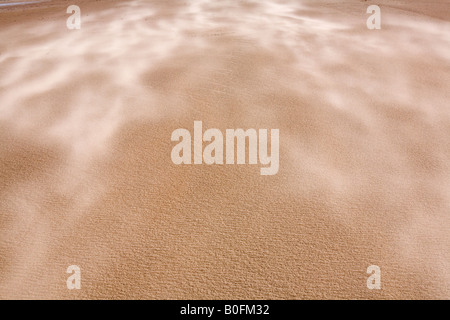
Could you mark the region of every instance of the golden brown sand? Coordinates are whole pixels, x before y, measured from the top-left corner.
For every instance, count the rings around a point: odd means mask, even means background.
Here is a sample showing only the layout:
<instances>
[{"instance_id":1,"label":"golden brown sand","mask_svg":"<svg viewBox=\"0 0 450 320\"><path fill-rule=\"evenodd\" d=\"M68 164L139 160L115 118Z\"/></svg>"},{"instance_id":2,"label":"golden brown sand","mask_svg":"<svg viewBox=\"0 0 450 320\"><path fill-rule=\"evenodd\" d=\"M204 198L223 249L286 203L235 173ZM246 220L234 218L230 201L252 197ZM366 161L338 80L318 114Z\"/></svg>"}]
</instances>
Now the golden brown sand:
<instances>
[{"instance_id":1,"label":"golden brown sand","mask_svg":"<svg viewBox=\"0 0 450 320\"><path fill-rule=\"evenodd\" d=\"M291 0L251 1L54 1L15 7L0 7L0 299L26 298L279 299L344 298L371 299L450 298L450 13L448 1L298 1ZM193 129L193 120L202 120L206 128L280 128L280 170L276 176L260 176L258 166L175 166L170 159L172 131L179 128ZM66 8L73 3L82 7L82 29L66 30ZM382 6L382 30L368 30L366 9L371 3ZM82 290L66 289L67 266L78 265L82 271ZM373 263L381 268L382 290L368 290L366 268Z\"/></svg>"}]
</instances>

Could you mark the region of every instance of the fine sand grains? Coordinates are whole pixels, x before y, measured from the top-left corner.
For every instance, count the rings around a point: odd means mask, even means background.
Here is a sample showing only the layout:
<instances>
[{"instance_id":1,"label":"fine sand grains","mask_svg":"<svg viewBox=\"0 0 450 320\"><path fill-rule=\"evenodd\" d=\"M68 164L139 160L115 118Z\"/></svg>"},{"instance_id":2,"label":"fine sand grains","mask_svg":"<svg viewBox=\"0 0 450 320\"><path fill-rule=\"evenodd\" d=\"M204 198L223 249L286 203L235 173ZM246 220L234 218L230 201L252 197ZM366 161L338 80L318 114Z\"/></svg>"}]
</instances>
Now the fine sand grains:
<instances>
[{"instance_id":1,"label":"fine sand grains","mask_svg":"<svg viewBox=\"0 0 450 320\"><path fill-rule=\"evenodd\" d=\"M0 7L0 299L26 298L269 299L357 298L365 299L450 298L450 108L450 22L448 1L378 1L382 11L382 30L368 30L366 9L373 1L174 1L80 1L82 29L66 30L68 1L52 1L28 5ZM279 129L279 172L272 176L260 176L260 166L218 165L176 166L171 159L171 133L178 128L191 128L194 121L202 121L206 128L262 128ZM82 290L67 290L67 267L71 265L81 266ZM381 266L382 290L368 290L366 268L371 265Z\"/></svg>"}]
</instances>

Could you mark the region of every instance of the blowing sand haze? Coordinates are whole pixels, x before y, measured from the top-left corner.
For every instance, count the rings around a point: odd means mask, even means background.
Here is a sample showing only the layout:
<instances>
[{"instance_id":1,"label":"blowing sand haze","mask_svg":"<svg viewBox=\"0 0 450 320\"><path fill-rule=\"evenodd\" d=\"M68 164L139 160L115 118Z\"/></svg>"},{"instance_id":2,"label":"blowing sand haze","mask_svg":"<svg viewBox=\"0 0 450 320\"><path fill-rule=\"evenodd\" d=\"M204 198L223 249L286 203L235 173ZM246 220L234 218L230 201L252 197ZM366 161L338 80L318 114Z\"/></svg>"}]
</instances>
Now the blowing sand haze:
<instances>
[{"instance_id":1,"label":"blowing sand haze","mask_svg":"<svg viewBox=\"0 0 450 320\"><path fill-rule=\"evenodd\" d=\"M450 299L450 3L444 0L429 2L416 0L374 1L277 0L61 1L57 0L17 4L0 0L0 299ZM192 138L184 146L192 165L171 158L178 141L172 134L181 127L187 130ZM232 137L234 165L227 165L227 129L252 129L259 135ZM367 20L376 11L367 11L371 4L380 7L380 28L376 28L377 20ZM202 145L194 145L194 124L201 122ZM266 129L266 157L261 157L261 129ZM67 9L73 5L80 8L79 28L76 11ZM278 146L274 142L272 129L279 132ZM196 151L203 163L194 165ZM263 169L276 173L263 176Z\"/></svg>"}]
</instances>

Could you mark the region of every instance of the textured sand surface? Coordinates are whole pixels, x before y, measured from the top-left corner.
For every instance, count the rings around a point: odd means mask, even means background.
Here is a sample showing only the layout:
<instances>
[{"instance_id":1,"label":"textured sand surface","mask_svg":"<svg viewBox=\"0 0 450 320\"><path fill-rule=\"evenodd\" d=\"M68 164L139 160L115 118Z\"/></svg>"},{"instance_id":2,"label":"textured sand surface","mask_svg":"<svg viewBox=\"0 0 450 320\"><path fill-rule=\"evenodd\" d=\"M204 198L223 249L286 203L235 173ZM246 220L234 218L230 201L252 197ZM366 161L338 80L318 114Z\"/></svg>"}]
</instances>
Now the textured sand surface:
<instances>
[{"instance_id":1,"label":"textured sand surface","mask_svg":"<svg viewBox=\"0 0 450 320\"><path fill-rule=\"evenodd\" d=\"M100 1L57 1L0 8L0 298L80 299L95 298L208 299L287 299L346 298L367 299L450 298L450 1L305 1L283 0L259 1ZM193 130L193 120L202 120L205 128L249 128L280 129L280 169L276 176L260 176L259 165L207 165L175 166L171 160L171 133L178 128ZM368 4L379 4L382 11L382 30L367 30ZM79 265L82 273L82 290L66 289L67 266ZM67 6L80 5L82 22L81 30L66 30ZM382 290L368 290L366 268L373 263L381 268Z\"/></svg>"}]
</instances>

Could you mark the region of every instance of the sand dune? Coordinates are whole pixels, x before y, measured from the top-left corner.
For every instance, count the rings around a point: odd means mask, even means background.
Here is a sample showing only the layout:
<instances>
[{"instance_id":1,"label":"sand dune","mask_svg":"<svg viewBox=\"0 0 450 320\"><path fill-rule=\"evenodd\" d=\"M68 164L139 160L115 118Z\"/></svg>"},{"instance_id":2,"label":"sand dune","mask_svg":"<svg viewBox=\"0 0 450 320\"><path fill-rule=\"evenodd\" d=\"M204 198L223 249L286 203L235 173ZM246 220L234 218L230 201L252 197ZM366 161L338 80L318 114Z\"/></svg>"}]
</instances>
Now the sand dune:
<instances>
[{"instance_id":1,"label":"sand dune","mask_svg":"<svg viewBox=\"0 0 450 320\"><path fill-rule=\"evenodd\" d=\"M292 0L250 1L102 1L77 1L82 11L81 30L66 29L67 9L72 1L55 1L0 8L0 298L78 299L99 298L204 299L303 299L319 298L396 299L450 299L450 108L450 20L448 0L425 4L420 1L296 1ZM280 128L280 169L276 176L260 176L258 166L178 166L171 163L171 133L178 128L192 129L194 120L201 120L209 128ZM382 269L382 290L366 289L366 268L374 263ZM382 30L367 30L367 5L379 4L382 10ZM82 290L66 289L67 266L79 265L82 271Z\"/></svg>"}]
</instances>

